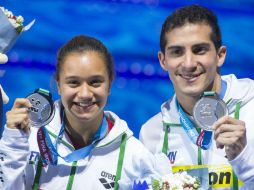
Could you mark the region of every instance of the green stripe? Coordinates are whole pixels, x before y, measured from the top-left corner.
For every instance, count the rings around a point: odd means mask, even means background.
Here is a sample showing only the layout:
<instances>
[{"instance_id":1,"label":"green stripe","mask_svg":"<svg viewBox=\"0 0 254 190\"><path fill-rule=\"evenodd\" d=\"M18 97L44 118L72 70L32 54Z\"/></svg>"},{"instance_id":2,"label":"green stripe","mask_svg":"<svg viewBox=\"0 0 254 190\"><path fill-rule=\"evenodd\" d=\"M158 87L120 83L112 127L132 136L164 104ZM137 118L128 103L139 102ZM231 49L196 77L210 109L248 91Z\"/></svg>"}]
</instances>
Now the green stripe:
<instances>
[{"instance_id":1,"label":"green stripe","mask_svg":"<svg viewBox=\"0 0 254 190\"><path fill-rule=\"evenodd\" d=\"M205 91L203 95L204 96L214 96L215 94L215 92L213 91Z\"/></svg>"},{"instance_id":2,"label":"green stripe","mask_svg":"<svg viewBox=\"0 0 254 190\"><path fill-rule=\"evenodd\" d=\"M165 126L172 127L181 127L181 124L175 123L168 123L163 121L163 125Z\"/></svg>"},{"instance_id":3,"label":"green stripe","mask_svg":"<svg viewBox=\"0 0 254 190\"><path fill-rule=\"evenodd\" d=\"M76 149L72 146L72 145L65 141L61 139L59 139L60 144L61 143L73 151ZM46 128L47 131L52 137L57 138L57 135L56 135L47 129Z\"/></svg>"},{"instance_id":4,"label":"green stripe","mask_svg":"<svg viewBox=\"0 0 254 190\"><path fill-rule=\"evenodd\" d=\"M226 103L228 105L232 99L231 97Z\"/></svg>"},{"instance_id":5,"label":"green stripe","mask_svg":"<svg viewBox=\"0 0 254 190\"><path fill-rule=\"evenodd\" d=\"M198 146L197 145L198 149L198 165L202 165L202 149ZM196 127L197 132L200 134L201 132L201 128L198 128Z\"/></svg>"},{"instance_id":6,"label":"green stripe","mask_svg":"<svg viewBox=\"0 0 254 190\"><path fill-rule=\"evenodd\" d=\"M42 166L43 166L41 158L39 158L39 160L37 164L36 174L34 180L32 188L34 190L38 190L39 188L39 183L41 175L42 170Z\"/></svg>"},{"instance_id":7,"label":"green stripe","mask_svg":"<svg viewBox=\"0 0 254 190\"><path fill-rule=\"evenodd\" d=\"M71 190L72 188L73 183L75 174L76 173L77 165L77 161L74 161L72 164L70 175L68 181L67 187L66 190Z\"/></svg>"},{"instance_id":8,"label":"green stripe","mask_svg":"<svg viewBox=\"0 0 254 190\"><path fill-rule=\"evenodd\" d=\"M240 114L241 102L237 102L235 111L234 116L234 118L239 120ZM233 170L233 190L238 190L239 189L238 184L238 178Z\"/></svg>"},{"instance_id":9,"label":"green stripe","mask_svg":"<svg viewBox=\"0 0 254 190\"><path fill-rule=\"evenodd\" d=\"M166 156L167 154L169 149L168 146L168 138L169 128L172 127L181 127L181 124L173 123L169 123L163 122L163 126L165 126L164 138L163 143L162 151Z\"/></svg>"},{"instance_id":10,"label":"green stripe","mask_svg":"<svg viewBox=\"0 0 254 190\"><path fill-rule=\"evenodd\" d=\"M47 95L45 96L49 96L49 91L41 88L40 87L38 91L41 93Z\"/></svg>"},{"instance_id":11,"label":"green stripe","mask_svg":"<svg viewBox=\"0 0 254 190\"><path fill-rule=\"evenodd\" d=\"M162 151L166 156L168 152L168 135L169 127L171 126L167 125L166 124L165 129L164 138Z\"/></svg>"},{"instance_id":12,"label":"green stripe","mask_svg":"<svg viewBox=\"0 0 254 190\"><path fill-rule=\"evenodd\" d=\"M125 132L122 136L122 138L121 142L119 155L117 167L116 176L114 186L114 190L118 190L119 188L118 180L119 181L121 177L121 175L122 169L124 157L125 152L125 148L127 140L127 135Z\"/></svg>"}]
</instances>

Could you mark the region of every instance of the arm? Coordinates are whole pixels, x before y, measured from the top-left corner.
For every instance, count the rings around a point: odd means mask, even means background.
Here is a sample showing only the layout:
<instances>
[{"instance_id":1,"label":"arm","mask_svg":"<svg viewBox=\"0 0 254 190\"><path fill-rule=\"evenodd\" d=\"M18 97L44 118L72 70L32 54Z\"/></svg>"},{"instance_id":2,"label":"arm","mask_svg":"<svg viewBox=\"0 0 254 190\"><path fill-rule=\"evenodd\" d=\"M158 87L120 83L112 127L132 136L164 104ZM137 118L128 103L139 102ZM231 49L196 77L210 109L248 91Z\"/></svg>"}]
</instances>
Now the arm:
<instances>
[{"instance_id":1,"label":"arm","mask_svg":"<svg viewBox=\"0 0 254 190\"><path fill-rule=\"evenodd\" d=\"M254 155L254 150L250 143L251 142L247 142L245 122L233 118L228 116L226 116L219 119L214 125L214 138L216 142L218 148L224 148L225 146L225 151L230 164L232 165L234 171L240 180L244 182L246 186L251 185L253 186L254 182L254 164L253 159Z\"/></svg>"},{"instance_id":2,"label":"arm","mask_svg":"<svg viewBox=\"0 0 254 190\"><path fill-rule=\"evenodd\" d=\"M13 109L6 113L6 118L7 124L5 129L3 133L2 139L0 141L0 162L2 173L3 185L4 189L25 189L24 176L24 172L26 167L27 161L27 157L29 153L29 145L28 143L29 131L28 112L26 107L29 107L30 105L29 101L25 99L17 99L14 104Z\"/></svg>"}]
</instances>

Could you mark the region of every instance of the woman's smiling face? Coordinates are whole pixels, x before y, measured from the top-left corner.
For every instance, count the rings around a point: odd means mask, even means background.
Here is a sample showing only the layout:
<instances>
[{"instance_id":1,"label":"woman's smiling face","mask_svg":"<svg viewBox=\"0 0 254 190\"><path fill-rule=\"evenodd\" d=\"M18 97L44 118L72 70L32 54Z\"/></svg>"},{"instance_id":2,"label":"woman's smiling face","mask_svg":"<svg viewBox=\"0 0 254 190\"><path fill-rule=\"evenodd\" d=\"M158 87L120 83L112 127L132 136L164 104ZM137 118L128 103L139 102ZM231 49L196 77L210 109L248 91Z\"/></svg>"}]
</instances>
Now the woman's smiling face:
<instances>
[{"instance_id":1,"label":"woman's smiling face","mask_svg":"<svg viewBox=\"0 0 254 190\"><path fill-rule=\"evenodd\" d=\"M105 63L102 55L95 51L88 51L86 52L77 52L69 53L65 58L63 64L59 73L58 88L59 95L61 96L61 100L64 107L66 115L69 121L73 120L77 120L81 122L89 121L93 120L97 118L103 114L103 110L106 104L110 89L110 83L109 74Z\"/></svg>"}]
</instances>

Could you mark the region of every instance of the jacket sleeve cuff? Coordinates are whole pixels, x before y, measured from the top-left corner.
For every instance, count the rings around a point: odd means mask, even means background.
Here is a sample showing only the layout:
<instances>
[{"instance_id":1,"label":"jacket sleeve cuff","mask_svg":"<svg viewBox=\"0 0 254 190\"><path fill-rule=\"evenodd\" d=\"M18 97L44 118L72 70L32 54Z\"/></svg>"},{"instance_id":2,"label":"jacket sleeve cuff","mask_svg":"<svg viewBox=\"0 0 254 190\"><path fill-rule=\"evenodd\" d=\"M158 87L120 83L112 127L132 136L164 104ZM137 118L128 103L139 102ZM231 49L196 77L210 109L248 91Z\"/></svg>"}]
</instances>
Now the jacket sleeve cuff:
<instances>
[{"instance_id":1,"label":"jacket sleeve cuff","mask_svg":"<svg viewBox=\"0 0 254 190\"><path fill-rule=\"evenodd\" d=\"M12 149L27 149L29 145L28 144L28 140L30 133L31 132L27 133L22 130L16 129L12 129L5 126L5 128L2 135L2 139L1 140L4 145Z\"/></svg>"},{"instance_id":2,"label":"jacket sleeve cuff","mask_svg":"<svg viewBox=\"0 0 254 190\"><path fill-rule=\"evenodd\" d=\"M253 184L254 182L254 168L253 155L254 149L247 143L246 147L243 150L236 158L228 162L232 165L234 171L238 178L246 184L247 183Z\"/></svg>"}]
</instances>

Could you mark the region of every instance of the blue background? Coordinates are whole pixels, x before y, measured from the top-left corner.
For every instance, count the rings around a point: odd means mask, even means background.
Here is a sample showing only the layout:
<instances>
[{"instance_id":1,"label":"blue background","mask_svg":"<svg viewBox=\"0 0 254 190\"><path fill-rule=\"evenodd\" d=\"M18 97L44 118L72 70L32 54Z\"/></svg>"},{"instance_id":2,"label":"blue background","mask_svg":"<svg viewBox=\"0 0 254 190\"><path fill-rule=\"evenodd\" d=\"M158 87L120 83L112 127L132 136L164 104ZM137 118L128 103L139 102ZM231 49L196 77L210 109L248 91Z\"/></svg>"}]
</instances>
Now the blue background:
<instances>
[{"instance_id":1,"label":"blue background","mask_svg":"<svg viewBox=\"0 0 254 190\"><path fill-rule=\"evenodd\" d=\"M28 31L23 33L14 46L8 53L9 63L0 66L0 81L10 98L10 102L4 106L4 113L11 108L16 97L24 97L35 89L40 87L50 90L53 94L54 99L58 98L56 87L53 77L56 59L56 53L59 47L75 35L82 34L93 36L101 40L109 49L114 57L117 75L113 85L107 108L115 112L128 123L137 138L142 123L161 110L159 106L173 94L172 84L168 78L167 73L162 70L157 59L157 53L159 49L159 38L161 26L166 17L176 8L193 3L203 5L213 10L218 16L223 38L223 42L227 47L227 59L221 71L224 74L235 73L239 78L248 77L254 79L254 57L253 48L254 40L253 36L254 26L254 0L215 0L211 1L173 0L162 1L158 0L105 0L101 1L53 0L17 0L9 1L0 1L0 5L10 10L16 15L22 15L25 19L25 25L36 18L34 26Z\"/></svg>"}]
</instances>

